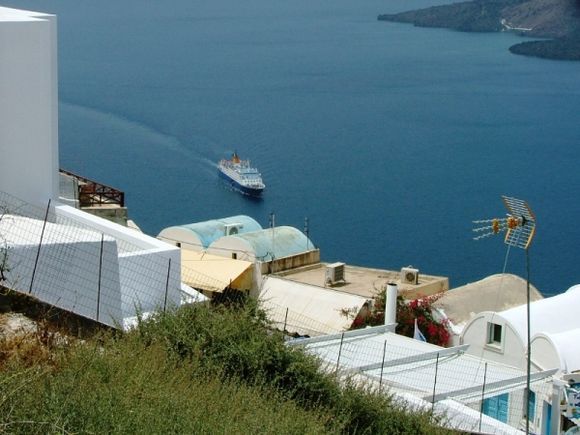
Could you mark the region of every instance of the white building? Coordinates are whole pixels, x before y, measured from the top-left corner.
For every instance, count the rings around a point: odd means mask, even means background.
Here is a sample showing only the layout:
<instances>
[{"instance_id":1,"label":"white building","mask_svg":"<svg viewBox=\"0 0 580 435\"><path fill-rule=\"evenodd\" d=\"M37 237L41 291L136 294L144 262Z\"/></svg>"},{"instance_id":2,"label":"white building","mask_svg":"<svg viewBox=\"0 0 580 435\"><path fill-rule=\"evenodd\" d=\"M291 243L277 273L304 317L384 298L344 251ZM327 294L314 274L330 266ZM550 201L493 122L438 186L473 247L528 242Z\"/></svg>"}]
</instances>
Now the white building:
<instances>
[{"instance_id":1,"label":"white building","mask_svg":"<svg viewBox=\"0 0 580 435\"><path fill-rule=\"evenodd\" d=\"M519 367L525 368L527 363L526 349L527 345L527 316L526 305L524 304L501 312L485 311L477 314L465 327L461 336L461 344L470 344L470 352L492 360ZM575 285L565 292L555 296L530 303L530 322L532 339L538 334L556 335L562 333L566 333L580 327L580 320L578 316L580 309L580 285ZM560 361L562 357L558 356L553 361ZM580 354L580 345L577 350ZM536 362L535 356L531 359Z\"/></svg>"},{"instance_id":2,"label":"white building","mask_svg":"<svg viewBox=\"0 0 580 435\"><path fill-rule=\"evenodd\" d=\"M229 217L216 219L188 224L168 227L164 229L158 234L157 238L179 247L190 250L199 251L205 250L215 241L222 237L227 236L262 230L261 225L251 217L243 215L239 215Z\"/></svg>"},{"instance_id":3,"label":"white building","mask_svg":"<svg viewBox=\"0 0 580 435\"><path fill-rule=\"evenodd\" d=\"M0 7L0 103L0 191L4 191L35 205L45 205L48 199L58 200L58 104L57 71L57 16Z\"/></svg>"},{"instance_id":4,"label":"white building","mask_svg":"<svg viewBox=\"0 0 580 435\"><path fill-rule=\"evenodd\" d=\"M57 51L57 35L56 16L0 7L0 260L2 285L35 297L42 301L112 326L123 326L124 319L140 312L168 308L181 302L180 252L177 248L129 229L59 203Z\"/></svg>"},{"instance_id":5,"label":"white building","mask_svg":"<svg viewBox=\"0 0 580 435\"><path fill-rule=\"evenodd\" d=\"M522 278L512 274L503 273L492 275L478 281L461 286L440 294L439 298L433 303L433 307L442 319L447 319L451 335L451 345L460 345L460 338L464 327L469 323L472 318L485 311L496 312L503 311L526 303L526 292L527 282ZM530 289L530 297L532 301L543 299L542 294L531 284Z\"/></svg>"},{"instance_id":6,"label":"white building","mask_svg":"<svg viewBox=\"0 0 580 435\"><path fill-rule=\"evenodd\" d=\"M530 303L530 326L532 371L557 369L559 378L580 370L580 306L580 285L576 285L559 295ZM504 311L479 313L466 325L461 336L461 344L470 344L469 353L526 370L528 353L527 344L527 308L525 304ZM532 398L537 417L534 422L535 430L545 433L558 430L560 399L555 398L552 391L534 393ZM555 395L561 394L557 390Z\"/></svg>"},{"instance_id":7,"label":"white building","mask_svg":"<svg viewBox=\"0 0 580 435\"><path fill-rule=\"evenodd\" d=\"M281 226L239 234L234 234L220 238L211 243L207 251L211 254L229 257L254 262L270 262L285 258L293 258L306 253L316 250L315 246L302 232L295 228L287 226Z\"/></svg>"},{"instance_id":8,"label":"white building","mask_svg":"<svg viewBox=\"0 0 580 435\"><path fill-rule=\"evenodd\" d=\"M296 228L285 226L271 228L223 237L216 240L208 247L207 252L210 254L254 263L254 281L252 287L254 297L258 297L258 290L262 282L262 276L269 274L319 263L320 259L320 253L306 235Z\"/></svg>"},{"instance_id":9,"label":"white building","mask_svg":"<svg viewBox=\"0 0 580 435\"><path fill-rule=\"evenodd\" d=\"M303 346L306 351L319 357L329 371L357 379L380 391L385 391L407 407L433 411L437 415L443 416L442 425L464 432L481 433L516 434L525 426L525 422L522 418L524 410L522 398L526 382L526 373L520 369L467 354L469 345L447 348L443 348L393 333L389 325L306 339L295 339L287 344L294 346ZM532 381L537 389L545 389L554 370L532 374ZM506 396L514 402L519 397L519 406L506 409L505 415L497 415L497 402Z\"/></svg>"}]
</instances>

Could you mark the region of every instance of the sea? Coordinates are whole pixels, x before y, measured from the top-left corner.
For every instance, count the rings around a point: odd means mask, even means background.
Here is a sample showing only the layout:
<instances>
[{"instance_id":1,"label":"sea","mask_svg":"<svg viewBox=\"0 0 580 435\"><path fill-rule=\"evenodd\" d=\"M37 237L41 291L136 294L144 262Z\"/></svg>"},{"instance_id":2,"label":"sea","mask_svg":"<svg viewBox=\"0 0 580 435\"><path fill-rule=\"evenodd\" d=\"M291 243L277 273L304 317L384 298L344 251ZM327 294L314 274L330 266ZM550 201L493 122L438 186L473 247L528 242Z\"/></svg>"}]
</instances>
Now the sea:
<instances>
[{"instance_id":1,"label":"sea","mask_svg":"<svg viewBox=\"0 0 580 435\"><path fill-rule=\"evenodd\" d=\"M465 33L378 21L376 16L443 3L435 0L102 0L98 2L71 0L2 0L2 5L58 14L60 167L125 191L130 215L146 234L156 236L164 227L247 213L267 228L274 215L275 225L291 225L307 232L324 261L395 270L411 265L426 274L448 276L452 288L504 271L527 278L545 295L561 293L580 280L580 62L555 61L511 55L507 48L524 38L510 33ZM501 235L474 241L474 221L506 216L502 194L526 200L537 217L537 233L527 252L506 246ZM268 189L258 201L230 190L217 178L216 162L236 151L260 169Z\"/></svg>"}]
</instances>

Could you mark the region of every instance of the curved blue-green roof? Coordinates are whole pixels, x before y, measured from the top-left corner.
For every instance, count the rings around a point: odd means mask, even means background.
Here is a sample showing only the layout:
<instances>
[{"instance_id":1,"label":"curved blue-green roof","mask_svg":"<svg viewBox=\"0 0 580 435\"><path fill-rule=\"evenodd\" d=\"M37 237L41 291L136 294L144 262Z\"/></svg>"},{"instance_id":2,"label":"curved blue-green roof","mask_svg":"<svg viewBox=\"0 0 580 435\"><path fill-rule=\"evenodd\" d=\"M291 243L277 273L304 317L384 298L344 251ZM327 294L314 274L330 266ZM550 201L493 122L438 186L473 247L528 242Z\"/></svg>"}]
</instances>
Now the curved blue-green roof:
<instances>
[{"instance_id":1,"label":"curved blue-green roof","mask_svg":"<svg viewBox=\"0 0 580 435\"><path fill-rule=\"evenodd\" d=\"M253 247L256 258L261 261L268 261L279 258L291 256L311 250L315 248L311 241L299 230L293 227L285 226L272 228L236 235L232 237L240 238L248 242Z\"/></svg>"},{"instance_id":2,"label":"curved blue-green roof","mask_svg":"<svg viewBox=\"0 0 580 435\"><path fill-rule=\"evenodd\" d=\"M262 229L261 225L257 221L250 217L245 215L238 215L236 216L228 217L201 222L177 226L180 228L189 230L196 234L201 241L204 248L206 248L214 241L226 235L229 235L225 233L226 225L241 224L238 228L237 234L241 234L245 233L258 231Z\"/></svg>"}]
</instances>

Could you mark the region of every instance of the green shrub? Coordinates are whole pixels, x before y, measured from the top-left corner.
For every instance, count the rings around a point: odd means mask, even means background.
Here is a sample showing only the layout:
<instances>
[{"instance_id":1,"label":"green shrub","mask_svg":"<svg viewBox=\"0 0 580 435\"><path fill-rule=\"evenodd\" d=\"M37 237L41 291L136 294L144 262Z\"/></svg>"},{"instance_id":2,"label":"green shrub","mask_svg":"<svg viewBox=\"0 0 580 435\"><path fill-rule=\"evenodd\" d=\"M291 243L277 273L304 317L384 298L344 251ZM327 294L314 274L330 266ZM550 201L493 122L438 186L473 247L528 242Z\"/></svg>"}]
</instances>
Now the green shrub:
<instances>
[{"instance_id":1,"label":"green shrub","mask_svg":"<svg viewBox=\"0 0 580 435\"><path fill-rule=\"evenodd\" d=\"M174 314L161 314L140 323L136 329L126 334L107 334L87 341L52 350L52 357L26 367L13 358L0 374L0 430L16 433L77 432L120 433L434 433L444 431L434 426L428 414L410 414L393 403L389 396L375 394L348 381L343 385L332 375L321 372L319 362L301 349L287 346L282 335L269 329L263 313L252 302L243 307L213 307L202 305L184 307Z\"/></svg>"},{"instance_id":2,"label":"green shrub","mask_svg":"<svg viewBox=\"0 0 580 435\"><path fill-rule=\"evenodd\" d=\"M307 411L290 401L285 400L275 390L228 381L197 372L194 365L185 362L178 367L167 362L166 349L159 345L144 347L135 341L118 340L113 346L109 343L103 347L83 346L60 356L59 369L36 368L14 373L0 373L0 386L2 404L0 429L12 433L87 432L96 433L321 433L326 431L339 432L339 428L330 420L330 416L317 410Z\"/></svg>"}]
</instances>

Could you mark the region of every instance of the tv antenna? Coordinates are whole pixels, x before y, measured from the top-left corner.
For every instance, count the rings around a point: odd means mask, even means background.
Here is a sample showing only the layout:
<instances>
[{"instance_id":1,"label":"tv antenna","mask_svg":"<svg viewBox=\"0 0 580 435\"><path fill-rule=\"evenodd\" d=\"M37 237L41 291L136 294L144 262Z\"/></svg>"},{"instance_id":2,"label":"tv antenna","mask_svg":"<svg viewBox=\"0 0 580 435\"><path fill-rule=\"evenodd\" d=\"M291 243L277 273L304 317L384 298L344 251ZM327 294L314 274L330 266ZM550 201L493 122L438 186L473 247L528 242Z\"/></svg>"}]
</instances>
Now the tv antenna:
<instances>
[{"instance_id":1,"label":"tv antenna","mask_svg":"<svg viewBox=\"0 0 580 435\"><path fill-rule=\"evenodd\" d=\"M505 231L504 243L508 246L508 250L511 246L524 249L526 253L527 291L526 301L527 313L527 349L526 392L525 396L526 410L526 434L529 434L529 417L531 360L531 343L530 312L530 276L529 247L535 235L536 223L536 219L534 214L528 204L522 200L510 197L502 196L503 203L508 212L506 218L496 218L485 220L472 221L474 224L485 225L472 230L477 234L473 240L478 240L501 233Z\"/></svg>"}]
</instances>

